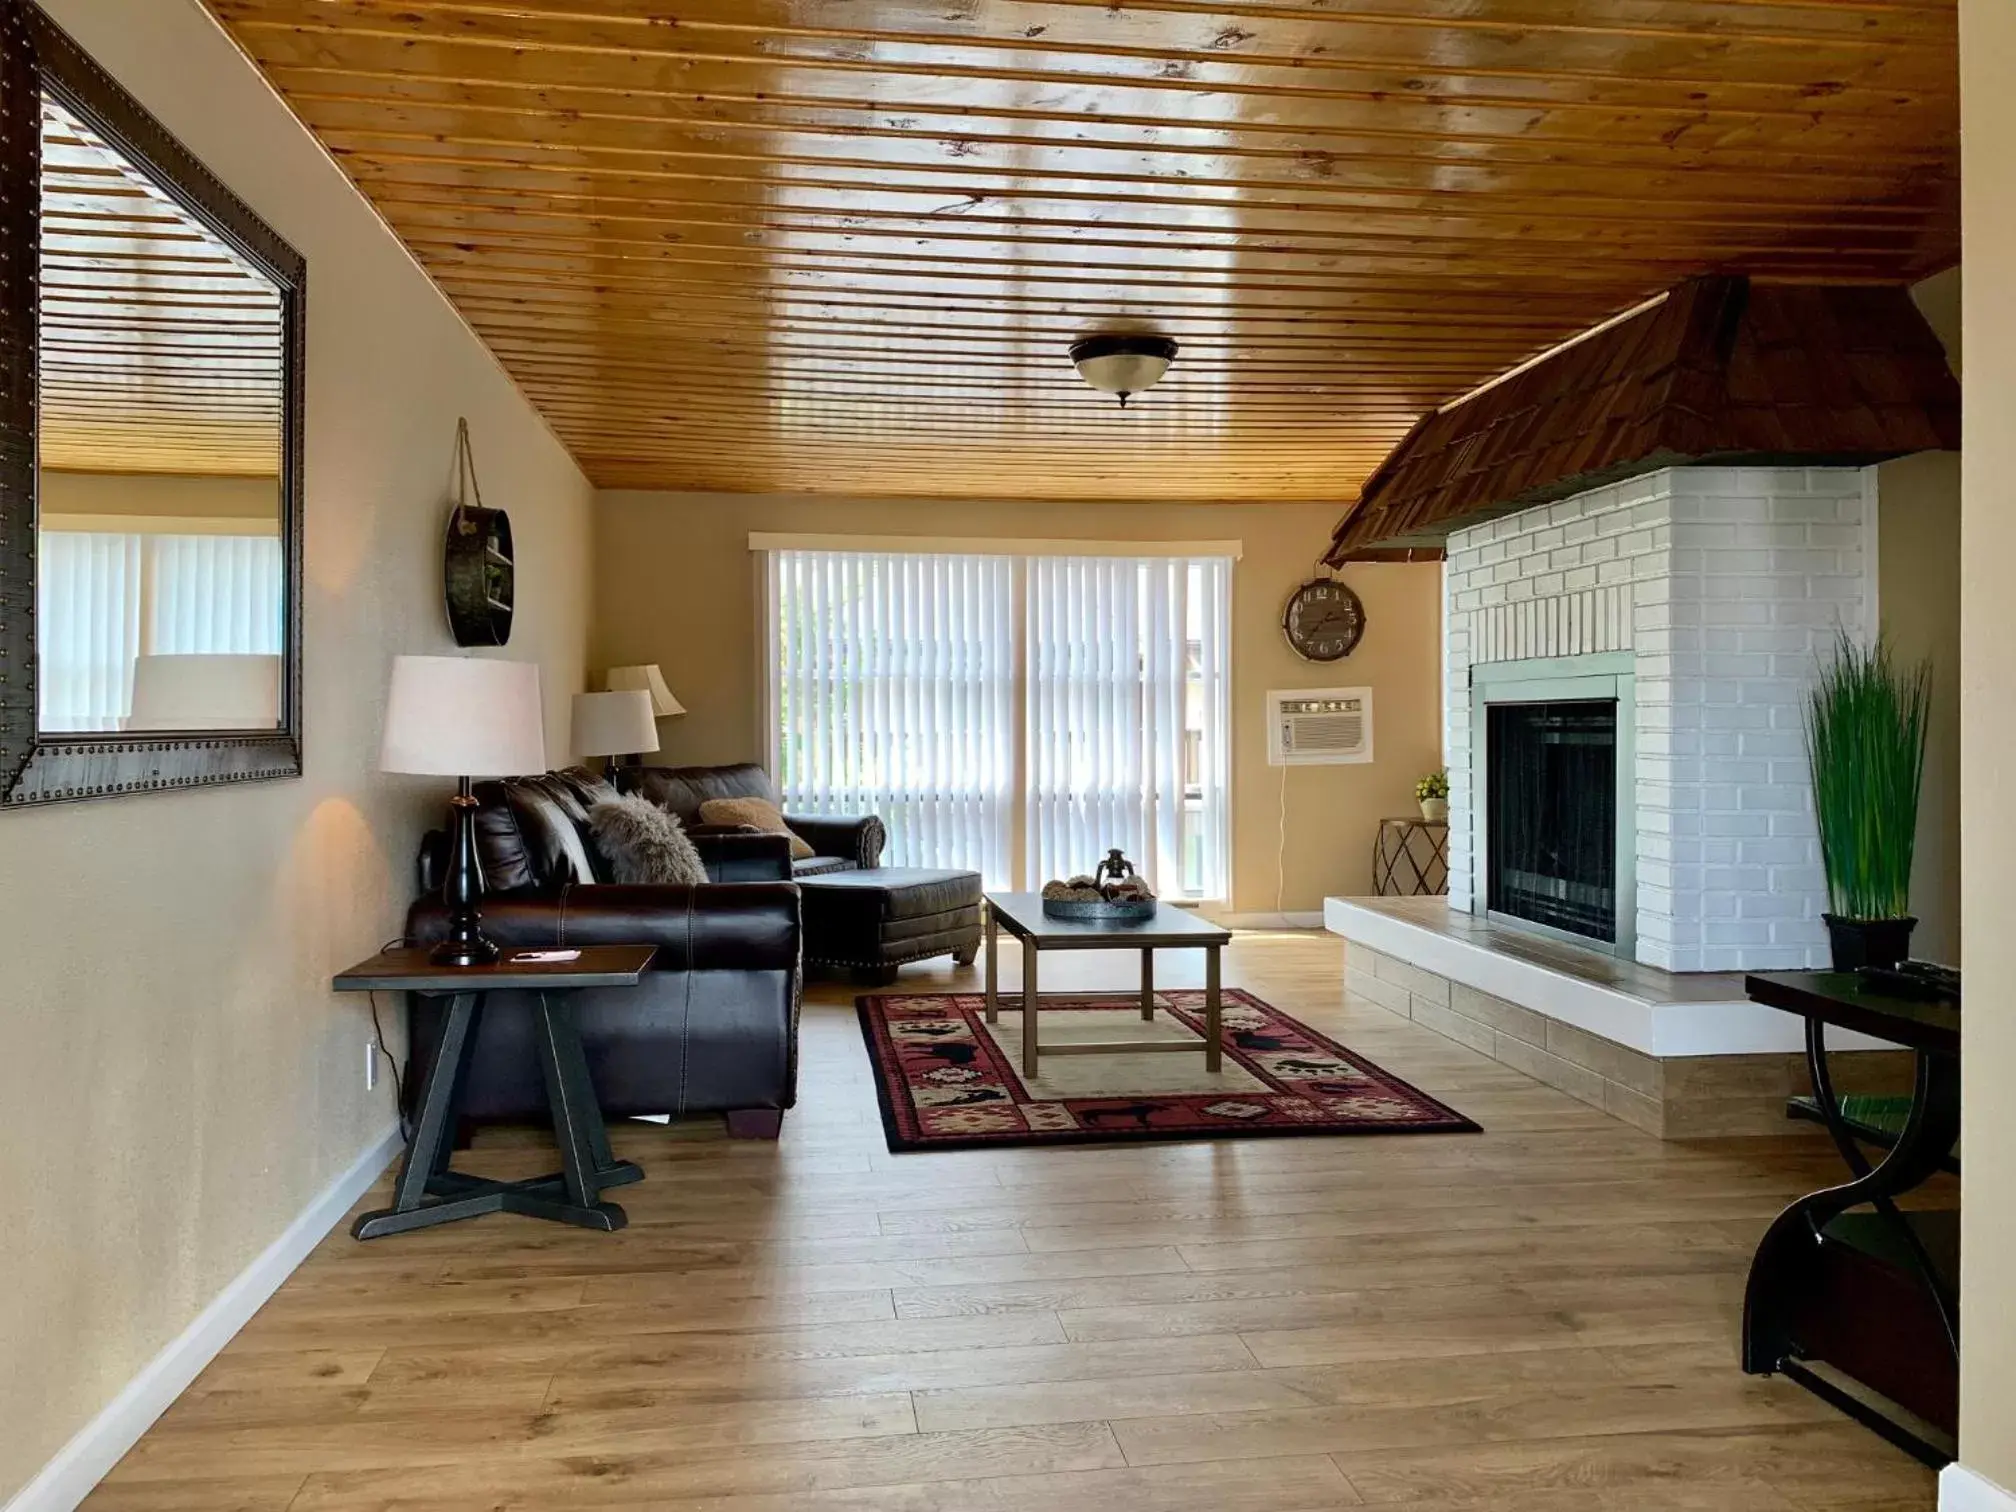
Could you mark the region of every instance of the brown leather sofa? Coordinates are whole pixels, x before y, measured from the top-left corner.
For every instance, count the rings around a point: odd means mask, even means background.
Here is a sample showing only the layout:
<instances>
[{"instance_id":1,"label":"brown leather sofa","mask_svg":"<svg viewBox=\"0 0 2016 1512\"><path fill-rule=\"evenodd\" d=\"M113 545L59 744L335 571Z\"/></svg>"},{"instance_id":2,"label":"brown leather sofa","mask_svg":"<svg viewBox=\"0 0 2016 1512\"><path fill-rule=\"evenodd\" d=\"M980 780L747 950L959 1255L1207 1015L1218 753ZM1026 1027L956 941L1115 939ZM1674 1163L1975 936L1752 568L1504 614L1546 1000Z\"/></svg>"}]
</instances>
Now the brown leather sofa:
<instances>
[{"instance_id":1,"label":"brown leather sofa","mask_svg":"<svg viewBox=\"0 0 2016 1512\"><path fill-rule=\"evenodd\" d=\"M741 832L695 833L711 883L696 887L610 885L597 879L600 862L587 838L587 809L615 789L583 769L476 785L478 851L485 870L484 928L507 947L649 942L659 948L651 970L638 988L582 991L574 996L584 1048L605 1117L726 1113L730 1134L775 1138L795 1097L801 946L800 901L784 837ZM460 1108L468 1123L543 1120L547 1101L531 1036L530 994L495 993L486 1007ZM447 919L437 893L446 838L436 833L422 846L419 899L409 912L408 937L419 944L441 939ZM412 998L407 1098L418 1098L439 1032L440 999Z\"/></svg>"},{"instance_id":2,"label":"brown leather sofa","mask_svg":"<svg viewBox=\"0 0 2016 1512\"><path fill-rule=\"evenodd\" d=\"M766 770L753 762L727 765L672 768L641 766L616 768L613 774L618 788L627 793L638 793L677 816L691 833L699 827L698 810L710 799L754 797L779 802ZM786 815L790 828L813 849L813 856L791 861L792 875L802 878L840 871L876 868L887 837L882 821L874 816L844 818Z\"/></svg>"}]
</instances>

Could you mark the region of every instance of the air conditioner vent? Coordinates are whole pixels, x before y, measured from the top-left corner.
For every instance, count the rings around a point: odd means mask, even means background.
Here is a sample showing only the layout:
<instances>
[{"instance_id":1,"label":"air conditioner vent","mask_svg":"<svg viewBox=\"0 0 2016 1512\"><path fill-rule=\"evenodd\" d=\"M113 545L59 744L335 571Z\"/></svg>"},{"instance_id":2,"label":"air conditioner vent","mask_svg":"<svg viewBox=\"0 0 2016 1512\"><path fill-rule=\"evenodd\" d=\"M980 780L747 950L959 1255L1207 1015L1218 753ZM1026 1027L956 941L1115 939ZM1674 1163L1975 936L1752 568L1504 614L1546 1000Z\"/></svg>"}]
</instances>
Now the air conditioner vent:
<instances>
[{"instance_id":1,"label":"air conditioner vent","mask_svg":"<svg viewBox=\"0 0 2016 1512\"><path fill-rule=\"evenodd\" d=\"M1267 694L1269 722L1269 765L1369 763L1373 758L1372 689L1362 687L1346 689L1271 691Z\"/></svg>"}]
</instances>

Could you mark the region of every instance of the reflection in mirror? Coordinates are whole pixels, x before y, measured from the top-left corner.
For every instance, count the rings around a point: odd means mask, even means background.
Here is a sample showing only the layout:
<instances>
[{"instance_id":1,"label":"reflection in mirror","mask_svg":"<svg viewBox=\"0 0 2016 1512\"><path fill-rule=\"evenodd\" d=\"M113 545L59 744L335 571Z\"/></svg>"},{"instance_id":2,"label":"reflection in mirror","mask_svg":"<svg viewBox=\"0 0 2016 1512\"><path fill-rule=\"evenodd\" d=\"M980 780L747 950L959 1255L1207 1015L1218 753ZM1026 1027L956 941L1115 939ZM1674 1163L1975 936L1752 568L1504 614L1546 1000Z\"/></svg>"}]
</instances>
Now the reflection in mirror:
<instances>
[{"instance_id":1,"label":"reflection in mirror","mask_svg":"<svg viewBox=\"0 0 2016 1512\"><path fill-rule=\"evenodd\" d=\"M275 729L283 723L282 676L287 571L282 540L283 292L57 101L42 97L37 634L39 729L48 734Z\"/></svg>"}]
</instances>

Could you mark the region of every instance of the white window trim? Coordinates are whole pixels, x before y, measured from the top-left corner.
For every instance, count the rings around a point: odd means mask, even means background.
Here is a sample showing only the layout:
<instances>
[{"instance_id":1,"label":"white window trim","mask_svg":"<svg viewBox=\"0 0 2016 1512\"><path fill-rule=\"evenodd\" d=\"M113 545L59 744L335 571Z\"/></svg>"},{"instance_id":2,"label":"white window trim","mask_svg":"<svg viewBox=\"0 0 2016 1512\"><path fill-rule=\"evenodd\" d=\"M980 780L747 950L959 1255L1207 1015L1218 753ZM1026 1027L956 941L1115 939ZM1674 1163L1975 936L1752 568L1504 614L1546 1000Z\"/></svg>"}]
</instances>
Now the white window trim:
<instances>
[{"instance_id":1,"label":"white window trim","mask_svg":"<svg viewBox=\"0 0 2016 1512\"><path fill-rule=\"evenodd\" d=\"M1236 561L1243 557L1242 540L1111 541L1107 540L894 536L802 533L750 533L747 548L756 553L776 551L822 551L944 555L1170 557L1228 557Z\"/></svg>"},{"instance_id":2,"label":"white window trim","mask_svg":"<svg viewBox=\"0 0 2016 1512\"><path fill-rule=\"evenodd\" d=\"M67 533L94 533L150 536L173 535L220 535L238 537L273 537L280 533L279 522L275 518L250 516L209 516L191 517L139 514L53 513L43 515L38 522L39 529Z\"/></svg>"}]
</instances>

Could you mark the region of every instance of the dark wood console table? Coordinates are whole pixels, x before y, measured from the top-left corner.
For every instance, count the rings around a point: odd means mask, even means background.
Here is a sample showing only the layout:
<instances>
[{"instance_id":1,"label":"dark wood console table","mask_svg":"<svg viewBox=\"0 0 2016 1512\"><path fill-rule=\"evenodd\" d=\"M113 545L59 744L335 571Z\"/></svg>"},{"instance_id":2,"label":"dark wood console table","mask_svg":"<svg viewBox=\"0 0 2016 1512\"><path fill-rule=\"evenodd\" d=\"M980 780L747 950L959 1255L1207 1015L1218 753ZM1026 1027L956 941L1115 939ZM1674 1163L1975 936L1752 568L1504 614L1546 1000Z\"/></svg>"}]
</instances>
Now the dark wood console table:
<instances>
[{"instance_id":1,"label":"dark wood console table","mask_svg":"<svg viewBox=\"0 0 2016 1512\"><path fill-rule=\"evenodd\" d=\"M1805 1018L1812 1100L1849 1169L1851 1181L1801 1198L1774 1221L1758 1248L1748 1277L1743 1324L1743 1368L1751 1374L1785 1374L1929 1464L1940 1467L1954 1458L1958 1402L1958 1209L1901 1208L1898 1201L1952 1163L1960 1113L1960 1009L1956 1003L1911 1000L1870 991L1853 973L1794 972L1750 975L1745 985L1751 999ZM1865 1033L1908 1048L1917 1062L1908 1114L1874 1165L1829 1078L1824 1035L1828 1025Z\"/></svg>"},{"instance_id":2,"label":"dark wood console table","mask_svg":"<svg viewBox=\"0 0 2016 1512\"><path fill-rule=\"evenodd\" d=\"M369 1239L501 1211L613 1232L628 1224L622 1207L599 1200L602 1189L643 1180L641 1167L613 1157L574 1019L571 993L578 988L636 986L656 954L655 946L582 946L565 961L526 960L526 951L508 951L494 964L466 967L435 965L426 947L391 949L344 972L334 980L335 991L405 991L451 998L424 1091L420 1094L416 1125L396 1182L394 1206L359 1216L351 1230L356 1239ZM538 992L536 1040L563 1171L526 1181L494 1181L450 1170L460 1088L488 992L514 989Z\"/></svg>"}]
</instances>

